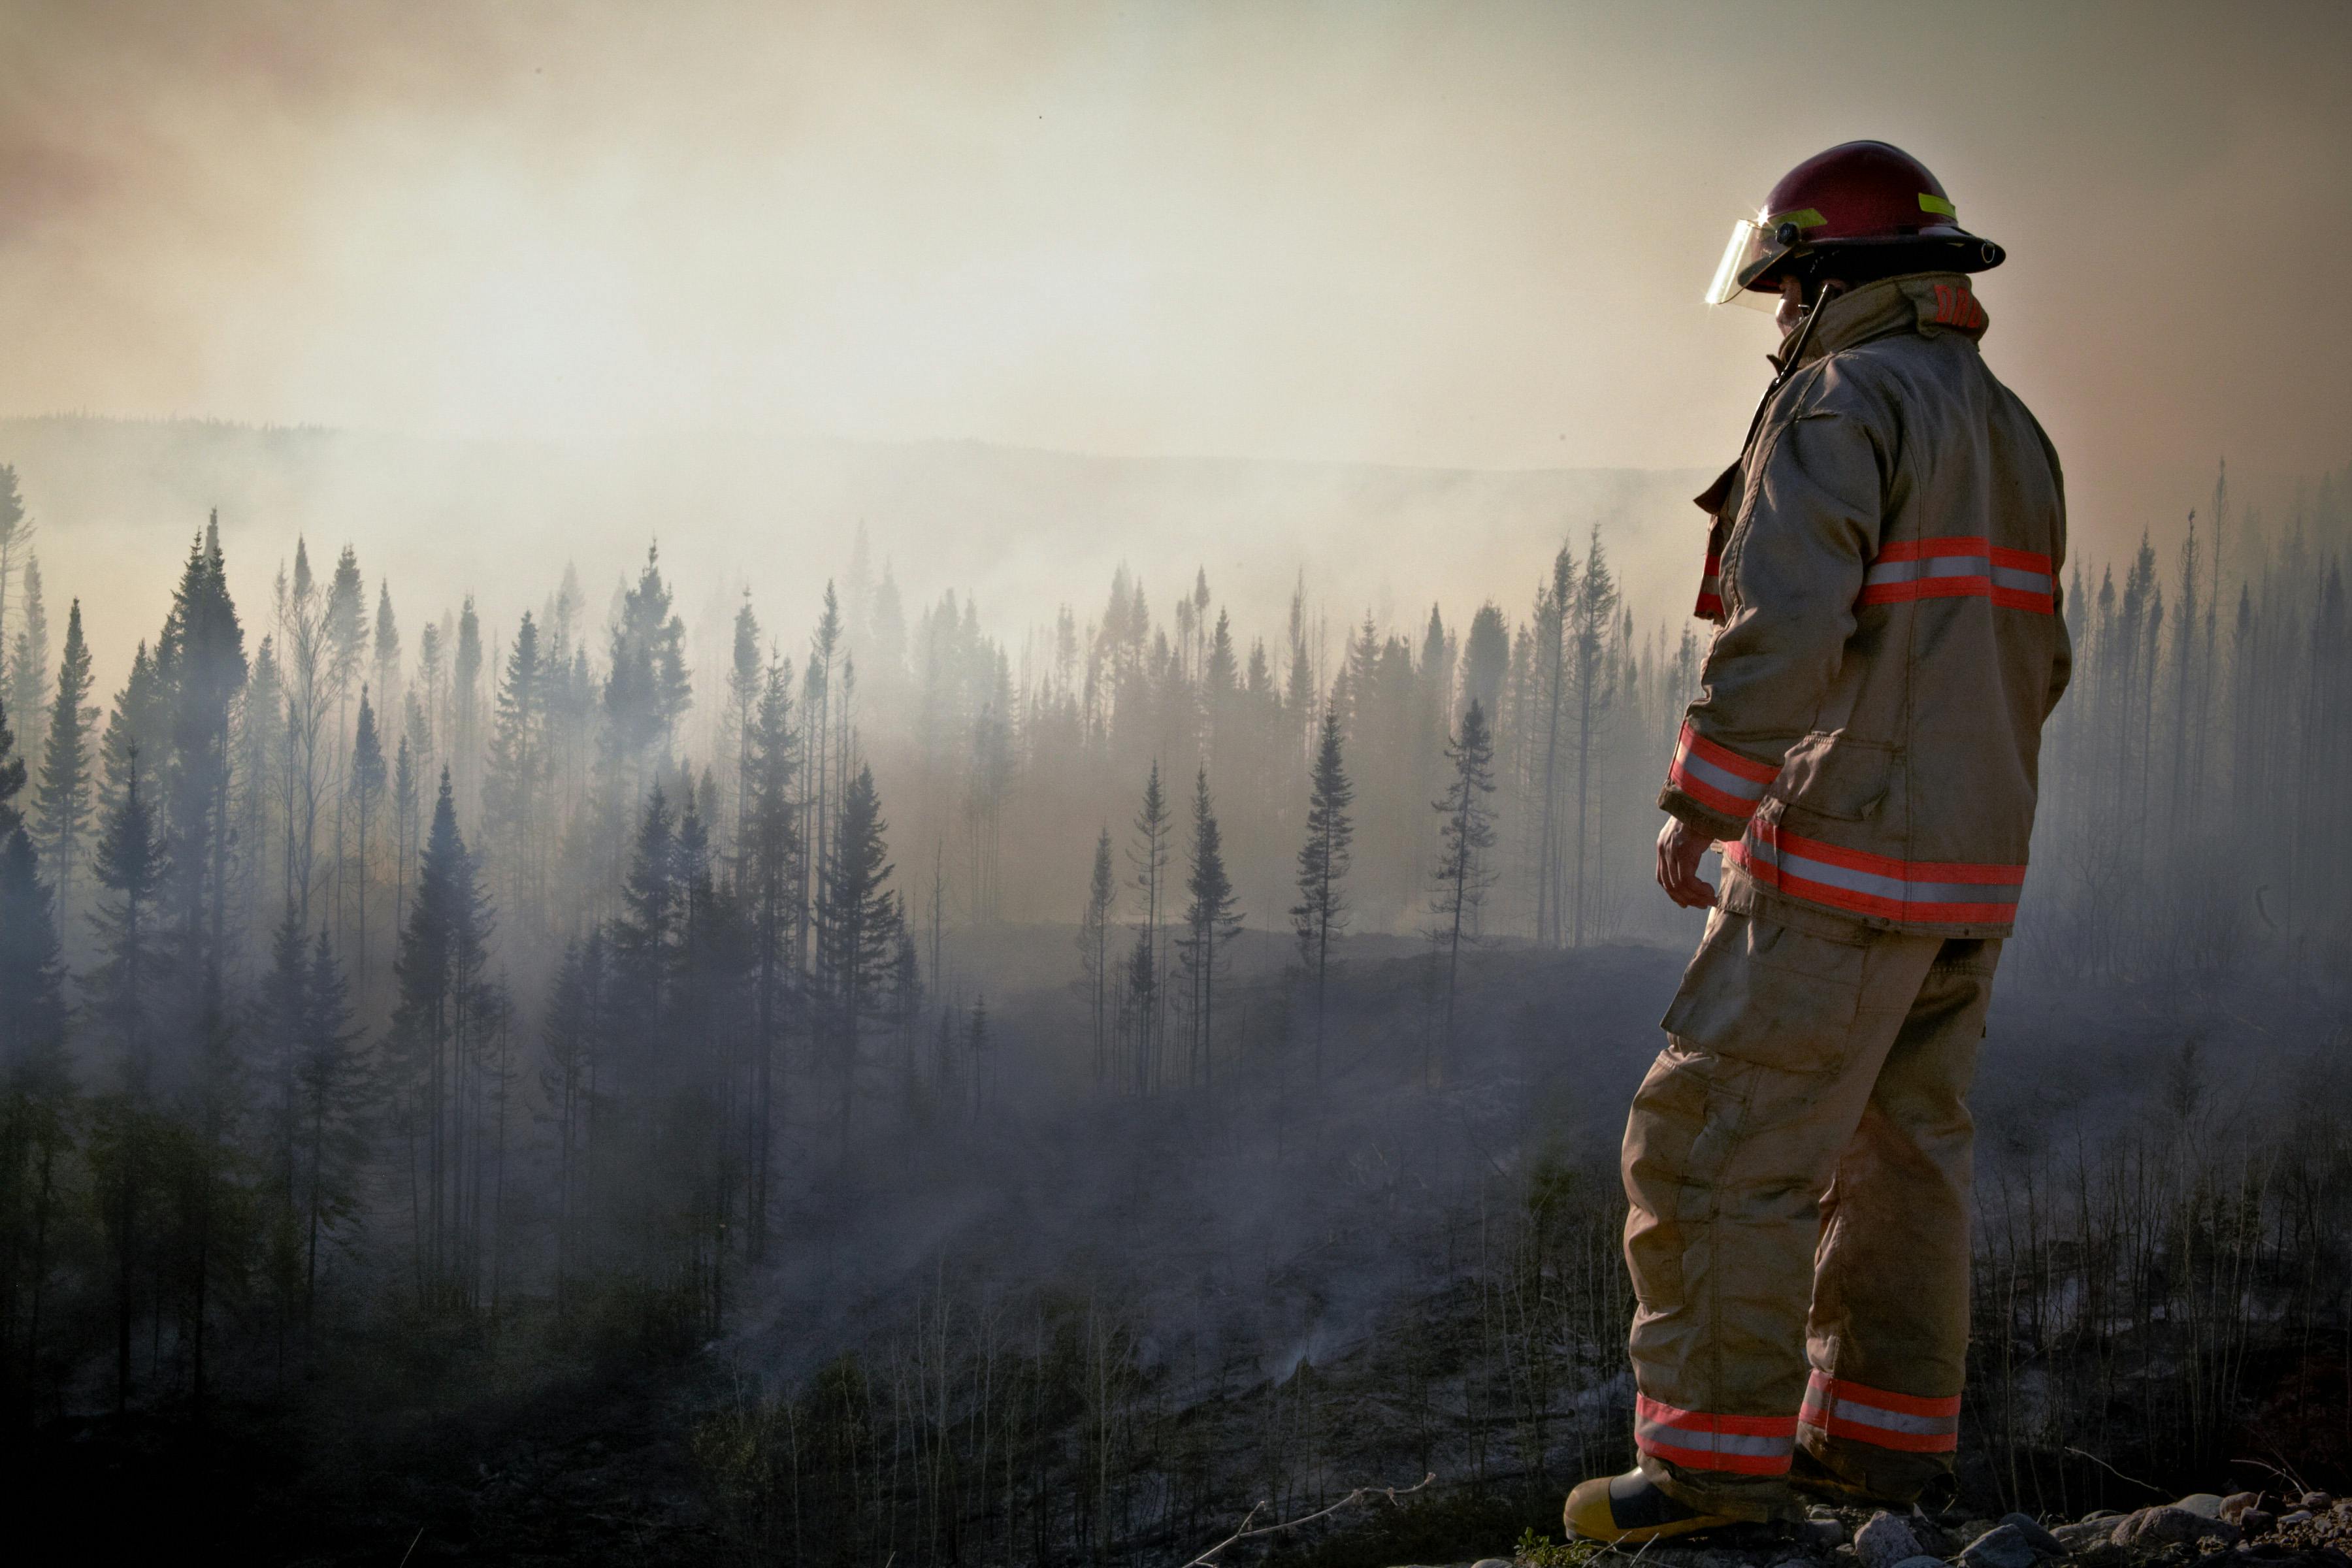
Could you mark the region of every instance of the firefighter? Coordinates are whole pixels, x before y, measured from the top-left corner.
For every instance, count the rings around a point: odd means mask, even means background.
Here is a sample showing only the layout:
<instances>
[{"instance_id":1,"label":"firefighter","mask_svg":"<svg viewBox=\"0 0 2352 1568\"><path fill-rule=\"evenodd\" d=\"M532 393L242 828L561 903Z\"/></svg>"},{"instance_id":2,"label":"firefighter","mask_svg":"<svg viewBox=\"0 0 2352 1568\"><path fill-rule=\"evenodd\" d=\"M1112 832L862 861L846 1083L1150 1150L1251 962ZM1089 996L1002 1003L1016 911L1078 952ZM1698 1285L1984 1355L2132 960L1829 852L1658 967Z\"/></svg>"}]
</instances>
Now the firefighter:
<instances>
[{"instance_id":1,"label":"firefighter","mask_svg":"<svg viewBox=\"0 0 2352 1568\"><path fill-rule=\"evenodd\" d=\"M1805 1497L1905 1507L1951 1475L1965 1372L1972 1127L1966 1100L1997 963L2025 879L2041 728L2066 685L2071 654L2058 598L2065 531L2059 462L2039 424L1979 356L1987 319L1969 278L2003 259L2001 248L1959 227L1953 201L1921 163L1883 142L1836 146L1796 166L1734 236L1710 298L1745 291L1778 302L1782 353L1741 457L1699 500L1712 521L1698 614L1718 624L1662 792L1657 880L1677 905L1709 909L1705 933L1662 1023L1669 1037L1636 1095L1623 1141L1637 1468L1577 1486L1564 1510L1574 1535L1629 1543L1795 1514ZM1701 856L1721 846L1720 891L1699 877Z\"/></svg>"}]
</instances>

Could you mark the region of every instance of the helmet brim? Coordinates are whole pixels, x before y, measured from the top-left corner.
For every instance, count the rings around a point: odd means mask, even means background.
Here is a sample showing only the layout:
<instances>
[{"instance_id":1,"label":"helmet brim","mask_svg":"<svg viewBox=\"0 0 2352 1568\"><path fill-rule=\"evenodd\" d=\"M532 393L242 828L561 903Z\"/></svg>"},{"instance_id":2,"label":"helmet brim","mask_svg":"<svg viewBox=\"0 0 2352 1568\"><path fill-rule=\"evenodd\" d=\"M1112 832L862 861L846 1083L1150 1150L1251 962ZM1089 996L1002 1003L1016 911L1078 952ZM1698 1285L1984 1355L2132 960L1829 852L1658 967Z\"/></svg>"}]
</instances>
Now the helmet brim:
<instances>
[{"instance_id":1,"label":"helmet brim","mask_svg":"<svg viewBox=\"0 0 2352 1568\"><path fill-rule=\"evenodd\" d=\"M1975 273L1995 268L2007 259L2004 247L1955 226L1940 226L1907 234L1860 237L1774 247L1738 270L1739 288L1760 292L1777 292L1792 264L1812 258L1830 258L1842 251L1870 253L1874 266L1883 273L1888 263L1907 251L1916 265L1902 267L1900 270Z\"/></svg>"}]
</instances>

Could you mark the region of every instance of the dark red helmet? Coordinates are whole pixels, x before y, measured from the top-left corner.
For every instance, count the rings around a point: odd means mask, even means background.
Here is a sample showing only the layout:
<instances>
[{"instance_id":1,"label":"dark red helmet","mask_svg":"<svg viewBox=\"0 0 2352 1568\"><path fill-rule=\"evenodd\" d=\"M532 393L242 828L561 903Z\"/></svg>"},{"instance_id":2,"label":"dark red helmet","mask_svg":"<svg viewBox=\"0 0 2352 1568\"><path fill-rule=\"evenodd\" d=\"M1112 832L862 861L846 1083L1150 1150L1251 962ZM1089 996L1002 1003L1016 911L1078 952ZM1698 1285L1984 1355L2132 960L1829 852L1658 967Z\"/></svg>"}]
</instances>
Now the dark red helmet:
<instances>
[{"instance_id":1,"label":"dark red helmet","mask_svg":"<svg viewBox=\"0 0 2352 1568\"><path fill-rule=\"evenodd\" d=\"M1743 289L1777 294L1787 268L1809 257L1832 252L1870 252L1873 276L1916 270L1982 271L2001 264L2003 248L1958 226L1954 205L1934 175L1914 157L1884 142L1858 141L1834 146L1801 163L1775 184L1758 217L1737 226L1708 292L1709 302L1723 303Z\"/></svg>"}]
</instances>

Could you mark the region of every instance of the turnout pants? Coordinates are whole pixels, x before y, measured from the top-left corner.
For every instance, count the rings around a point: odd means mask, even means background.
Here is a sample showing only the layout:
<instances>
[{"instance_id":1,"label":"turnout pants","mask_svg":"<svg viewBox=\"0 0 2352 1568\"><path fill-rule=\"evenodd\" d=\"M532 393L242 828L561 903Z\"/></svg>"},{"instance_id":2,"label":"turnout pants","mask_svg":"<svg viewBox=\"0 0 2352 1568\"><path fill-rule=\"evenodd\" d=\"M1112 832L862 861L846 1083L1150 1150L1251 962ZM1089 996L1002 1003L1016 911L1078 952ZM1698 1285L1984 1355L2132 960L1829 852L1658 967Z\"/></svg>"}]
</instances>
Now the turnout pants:
<instances>
[{"instance_id":1,"label":"turnout pants","mask_svg":"<svg viewBox=\"0 0 2352 1568\"><path fill-rule=\"evenodd\" d=\"M1761 1520L1792 1511L1791 1463L1895 1502L1908 1501L1953 1464L1969 1323L1969 1215L1973 1129L1966 1102L2000 943L1877 931L1825 921L1819 931L1717 909L1664 1022L1670 1038L1637 1093L1625 1134L1622 1169L1631 1207L1624 1238L1638 1307L1631 1334L1639 1463L1659 1487L1685 1503L1735 1517Z\"/></svg>"}]
</instances>

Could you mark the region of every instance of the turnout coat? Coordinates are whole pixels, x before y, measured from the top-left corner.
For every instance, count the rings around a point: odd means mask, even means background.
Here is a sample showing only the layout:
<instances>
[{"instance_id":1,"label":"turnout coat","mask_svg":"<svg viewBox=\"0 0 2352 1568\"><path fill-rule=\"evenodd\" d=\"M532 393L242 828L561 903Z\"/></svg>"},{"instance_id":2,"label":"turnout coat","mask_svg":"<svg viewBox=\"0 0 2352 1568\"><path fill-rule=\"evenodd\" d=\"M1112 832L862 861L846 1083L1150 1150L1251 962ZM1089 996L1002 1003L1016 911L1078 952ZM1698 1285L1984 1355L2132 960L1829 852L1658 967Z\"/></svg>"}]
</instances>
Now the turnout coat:
<instances>
[{"instance_id":1,"label":"turnout coat","mask_svg":"<svg viewBox=\"0 0 2352 1568\"><path fill-rule=\"evenodd\" d=\"M2010 934L2023 881L2036 801L2039 734L2067 682L2072 655L2059 602L2066 530L2059 460L2036 420L1985 365L1978 349L1987 318L1961 274L1920 274L1864 285L1824 307L1801 364L1774 397L1744 459L1700 500L1719 519L1699 613L1720 617L1659 805L1724 845L1723 907L1790 925L1993 938Z\"/></svg>"}]
</instances>

